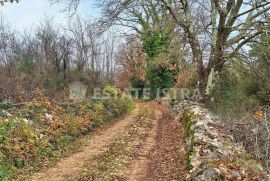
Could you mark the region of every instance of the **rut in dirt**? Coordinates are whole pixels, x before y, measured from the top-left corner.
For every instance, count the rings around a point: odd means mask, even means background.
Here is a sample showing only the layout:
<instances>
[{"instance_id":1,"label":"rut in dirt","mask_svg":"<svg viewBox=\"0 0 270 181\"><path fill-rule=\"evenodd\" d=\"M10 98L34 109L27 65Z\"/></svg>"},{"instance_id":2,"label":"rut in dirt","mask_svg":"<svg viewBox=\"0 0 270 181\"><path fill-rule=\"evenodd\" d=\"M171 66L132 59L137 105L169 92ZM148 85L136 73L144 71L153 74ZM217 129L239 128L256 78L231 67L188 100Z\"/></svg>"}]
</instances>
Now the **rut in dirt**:
<instances>
[{"instance_id":1,"label":"rut in dirt","mask_svg":"<svg viewBox=\"0 0 270 181\"><path fill-rule=\"evenodd\" d=\"M144 144L142 149L139 152L138 156L132 165L130 169L129 167L128 170L126 174L127 180L145 180L147 174L146 170L148 169L148 165L151 164L151 160L152 161L149 156L152 149L154 149L157 143L158 126L159 118L160 120L162 116L162 112L158 110L154 110L154 115L155 117L152 122L152 128L150 132L149 131L149 135Z\"/></svg>"}]
</instances>

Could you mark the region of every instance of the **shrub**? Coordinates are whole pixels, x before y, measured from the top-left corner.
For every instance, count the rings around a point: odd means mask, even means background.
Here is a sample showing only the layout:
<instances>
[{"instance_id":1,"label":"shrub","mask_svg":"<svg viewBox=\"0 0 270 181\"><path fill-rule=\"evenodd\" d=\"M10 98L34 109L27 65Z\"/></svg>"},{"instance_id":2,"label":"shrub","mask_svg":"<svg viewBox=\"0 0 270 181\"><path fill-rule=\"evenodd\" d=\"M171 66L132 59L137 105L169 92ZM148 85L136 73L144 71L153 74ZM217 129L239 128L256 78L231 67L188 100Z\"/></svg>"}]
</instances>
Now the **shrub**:
<instances>
[{"instance_id":1,"label":"shrub","mask_svg":"<svg viewBox=\"0 0 270 181\"><path fill-rule=\"evenodd\" d=\"M171 88L173 87L175 83L175 79L172 71L165 65L163 66L156 67L154 66L149 66L148 69L147 75L150 82L151 94L151 99L153 99L156 97L157 89ZM162 94L161 96L163 96Z\"/></svg>"},{"instance_id":2,"label":"shrub","mask_svg":"<svg viewBox=\"0 0 270 181\"><path fill-rule=\"evenodd\" d=\"M9 109L13 106L11 104L7 103L0 103L0 109L6 110L4 109Z\"/></svg>"},{"instance_id":3,"label":"shrub","mask_svg":"<svg viewBox=\"0 0 270 181\"><path fill-rule=\"evenodd\" d=\"M217 84L215 88L212 93L212 101L209 101L208 104L215 113L220 114L226 116L235 117L239 117L252 109L257 106L262 105L269 103L269 99L270 89L267 82L263 82L259 80L255 80L253 76L242 73L235 68L231 68L224 71L220 74Z\"/></svg>"}]
</instances>

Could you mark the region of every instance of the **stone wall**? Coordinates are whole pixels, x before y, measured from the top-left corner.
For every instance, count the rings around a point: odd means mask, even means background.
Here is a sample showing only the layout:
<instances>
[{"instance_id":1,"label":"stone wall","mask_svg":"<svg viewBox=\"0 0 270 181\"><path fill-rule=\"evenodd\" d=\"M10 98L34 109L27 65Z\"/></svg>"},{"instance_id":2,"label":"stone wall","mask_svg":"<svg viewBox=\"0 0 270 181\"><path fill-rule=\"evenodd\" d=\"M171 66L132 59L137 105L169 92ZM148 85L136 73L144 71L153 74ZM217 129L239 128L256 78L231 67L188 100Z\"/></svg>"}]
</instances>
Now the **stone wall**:
<instances>
[{"instance_id":1,"label":"stone wall","mask_svg":"<svg viewBox=\"0 0 270 181\"><path fill-rule=\"evenodd\" d=\"M206 180L207 181L230 180L234 181L237 180L245 180L249 181L254 180L259 181L270 180L263 167L253 159L251 155L247 153L243 147L235 142L233 137L227 133L225 129L221 125L220 118L211 114L211 113L200 104L188 101L182 101L184 102L175 103L173 112L178 120L182 122L185 142L188 149L187 158L187 166L189 170L189 174L187 180L202 181Z\"/></svg>"}]
</instances>

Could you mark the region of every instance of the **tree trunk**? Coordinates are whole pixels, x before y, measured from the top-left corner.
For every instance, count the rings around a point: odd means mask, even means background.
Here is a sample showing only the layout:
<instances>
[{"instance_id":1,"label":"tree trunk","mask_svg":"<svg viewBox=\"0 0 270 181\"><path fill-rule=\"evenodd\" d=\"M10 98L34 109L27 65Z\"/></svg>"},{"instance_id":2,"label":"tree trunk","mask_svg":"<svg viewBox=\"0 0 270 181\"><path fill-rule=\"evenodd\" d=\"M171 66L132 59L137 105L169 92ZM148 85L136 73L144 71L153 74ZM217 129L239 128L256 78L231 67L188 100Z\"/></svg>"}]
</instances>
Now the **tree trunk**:
<instances>
[{"instance_id":1,"label":"tree trunk","mask_svg":"<svg viewBox=\"0 0 270 181\"><path fill-rule=\"evenodd\" d=\"M201 66L197 66L197 72L199 83L199 88L202 99L202 100L206 100L206 90L208 78L209 73L206 70L203 65Z\"/></svg>"},{"instance_id":2,"label":"tree trunk","mask_svg":"<svg viewBox=\"0 0 270 181\"><path fill-rule=\"evenodd\" d=\"M196 67L197 74L199 83L199 87L200 93L202 98L205 99L205 90L206 90L208 74L209 74L203 64L203 53L200 47L200 44L198 40L195 35L191 35L191 34L189 35L190 43L191 47L193 56L193 62L195 63Z\"/></svg>"}]
</instances>

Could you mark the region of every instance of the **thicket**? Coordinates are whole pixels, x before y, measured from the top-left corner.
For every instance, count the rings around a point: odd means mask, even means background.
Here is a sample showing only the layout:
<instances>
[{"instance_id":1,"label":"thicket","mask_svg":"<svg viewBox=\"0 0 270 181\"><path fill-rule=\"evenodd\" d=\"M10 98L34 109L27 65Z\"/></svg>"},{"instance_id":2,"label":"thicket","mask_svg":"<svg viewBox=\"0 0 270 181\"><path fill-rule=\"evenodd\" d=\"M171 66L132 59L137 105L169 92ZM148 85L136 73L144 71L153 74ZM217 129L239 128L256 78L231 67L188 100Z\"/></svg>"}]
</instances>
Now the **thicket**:
<instances>
[{"instance_id":1,"label":"thicket","mask_svg":"<svg viewBox=\"0 0 270 181\"><path fill-rule=\"evenodd\" d=\"M209 103L210 107L217 113L228 116L241 116L249 111L254 111L254 108L257 109L261 106L269 105L270 101L270 52L269 54L270 37L266 33L258 38L258 42L249 45L251 49L247 58L241 57L237 59L232 60L232 62L227 64L226 68L216 77L216 86L213 91L212 95L213 99Z\"/></svg>"},{"instance_id":2,"label":"thicket","mask_svg":"<svg viewBox=\"0 0 270 181\"><path fill-rule=\"evenodd\" d=\"M85 18L79 17L72 17L69 22L68 25L64 26L54 23L53 19L45 18L37 25L30 30L25 29L24 33L18 32L1 16L0 21L0 101L10 100L13 102L19 102L28 101L34 98L33 92L37 87L45 90L47 94L62 101L66 98L69 84L75 81L80 81L89 87L89 95L92 89L98 86L103 87L108 84L113 84L115 80L116 63L114 55L115 49L115 41L114 37L107 37L106 32L100 33L97 26L97 23Z\"/></svg>"}]
</instances>

